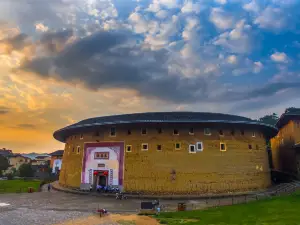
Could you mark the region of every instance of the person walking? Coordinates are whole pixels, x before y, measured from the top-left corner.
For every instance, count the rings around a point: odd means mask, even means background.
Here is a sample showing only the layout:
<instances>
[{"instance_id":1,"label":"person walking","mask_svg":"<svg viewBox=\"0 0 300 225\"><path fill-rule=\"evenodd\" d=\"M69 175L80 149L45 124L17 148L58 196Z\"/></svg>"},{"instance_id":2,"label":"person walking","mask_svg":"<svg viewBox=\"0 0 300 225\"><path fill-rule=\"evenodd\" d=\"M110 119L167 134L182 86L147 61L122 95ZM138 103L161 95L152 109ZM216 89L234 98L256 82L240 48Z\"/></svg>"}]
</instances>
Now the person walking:
<instances>
[{"instance_id":1,"label":"person walking","mask_svg":"<svg viewBox=\"0 0 300 225\"><path fill-rule=\"evenodd\" d=\"M48 187L48 192L50 192L51 188L51 184L49 182Z\"/></svg>"}]
</instances>

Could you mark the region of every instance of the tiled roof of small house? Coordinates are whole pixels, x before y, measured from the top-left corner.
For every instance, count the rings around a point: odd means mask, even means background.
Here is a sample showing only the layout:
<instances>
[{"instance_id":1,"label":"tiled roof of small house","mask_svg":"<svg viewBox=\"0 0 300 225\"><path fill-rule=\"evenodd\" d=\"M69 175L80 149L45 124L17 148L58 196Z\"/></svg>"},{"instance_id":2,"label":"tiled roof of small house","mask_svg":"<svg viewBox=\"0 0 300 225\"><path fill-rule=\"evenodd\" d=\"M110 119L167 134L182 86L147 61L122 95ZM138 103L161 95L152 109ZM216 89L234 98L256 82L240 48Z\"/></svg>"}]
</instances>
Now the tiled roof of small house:
<instances>
[{"instance_id":1,"label":"tiled roof of small house","mask_svg":"<svg viewBox=\"0 0 300 225\"><path fill-rule=\"evenodd\" d=\"M140 113L106 116L87 119L61 129L53 133L54 138L60 141L64 142L67 136L89 130L92 128L107 125L125 124L148 123L217 123L246 124L257 125L265 129L264 131L272 133L271 136L275 135L277 133L277 129L270 125L264 124L252 119L240 116L219 113L201 112L150 112L146 113Z\"/></svg>"},{"instance_id":2,"label":"tiled roof of small house","mask_svg":"<svg viewBox=\"0 0 300 225\"><path fill-rule=\"evenodd\" d=\"M58 150L49 154L51 156L63 156L64 150Z\"/></svg>"}]
</instances>

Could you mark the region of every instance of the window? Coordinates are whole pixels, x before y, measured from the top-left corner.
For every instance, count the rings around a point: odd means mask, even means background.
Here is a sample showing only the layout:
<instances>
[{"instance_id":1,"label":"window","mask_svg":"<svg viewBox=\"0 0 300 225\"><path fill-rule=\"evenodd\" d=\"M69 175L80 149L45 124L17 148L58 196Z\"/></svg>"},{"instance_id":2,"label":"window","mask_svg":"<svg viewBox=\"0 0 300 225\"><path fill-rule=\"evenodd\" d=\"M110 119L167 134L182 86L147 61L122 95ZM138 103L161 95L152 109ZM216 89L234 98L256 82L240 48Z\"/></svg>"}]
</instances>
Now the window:
<instances>
[{"instance_id":1,"label":"window","mask_svg":"<svg viewBox=\"0 0 300 225\"><path fill-rule=\"evenodd\" d=\"M95 152L94 155L94 159L102 159L106 160L109 159L109 152Z\"/></svg>"},{"instance_id":2,"label":"window","mask_svg":"<svg viewBox=\"0 0 300 225\"><path fill-rule=\"evenodd\" d=\"M73 154L75 151L75 147L73 147L72 150Z\"/></svg>"},{"instance_id":3,"label":"window","mask_svg":"<svg viewBox=\"0 0 300 225\"><path fill-rule=\"evenodd\" d=\"M83 134L81 134L80 137L80 139L83 139Z\"/></svg>"},{"instance_id":4,"label":"window","mask_svg":"<svg viewBox=\"0 0 300 225\"><path fill-rule=\"evenodd\" d=\"M95 134L95 136L100 136L100 132L98 131L96 131Z\"/></svg>"},{"instance_id":5,"label":"window","mask_svg":"<svg viewBox=\"0 0 300 225\"><path fill-rule=\"evenodd\" d=\"M98 163L98 167L105 167L105 164L101 164L103 163L99 164Z\"/></svg>"},{"instance_id":6,"label":"window","mask_svg":"<svg viewBox=\"0 0 300 225\"><path fill-rule=\"evenodd\" d=\"M197 147L197 151L203 151L203 143L201 142L197 142L196 147Z\"/></svg>"},{"instance_id":7,"label":"window","mask_svg":"<svg viewBox=\"0 0 300 225\"><path fill-rule=\"evenodd\" d=\"M256 136L255 132L252 132L252 137L255 137Z\"/></svg>"},{"instance_id":8,"label":"window","mask_svg":"<svg viewBox=\"0 0 300 225\"><path fill-rule=\"evenodd\" d=\"M181 143L175 143L175 150L180 150L181 148Z\"/></svg>"},{"instance_id":9,"label":"window","mask_svg":"<svg viewBox=\"0 0 300 225\"><path fill-rule=\"evenodd\" d=\"M161 151L162 149L162 145L157 145L157 151Z\"/></svg>"},{"instance_id":10,"label":"window","mask_svg":"<svg viewBox=\"0 0 300 225\"><path fill-rule=\"evenodd\" d=\"M74 139L76 139L76 135L75 134Z\"/></svg>"},{"instance_id":11,"label":"window","mask_svg":"<svg viewBox=\"0 0 300 225\"><path fill-rule=\"evenodd\" d=\"M196 153L196 146L194 145L189 145L189 153Z\"/></svg>"},{"instance_id":12,"label":"window","mask_svg":"<svg viewBox=\"0 0 300 225\"><path fill-rule=\"evenodd\" d=\"M80 146L77 146L77 154L81 153L80 152Z\"/></svg>"},{"instance_id":13,"label":"window","mask_svg":"<svg viewBox=\"0 0 300 225\"><path fill-rule=\"evenodd\" d=\"M223 130L219 130L219 135L222 136L224 135Z\"/></svg>"},{"instance_id":14,"label":"window","mask_svg":"<svg viewBox=\"0 0 300 225\"><path fill-rule=\"evenodd\" d=\"M244 135L244 130L241 130L241 135Z\"/></svg>"},{"instance_id":15,"label":"window","mask_svg":"<svg viewBox=\"0 0 300 225\"><path fill-rule=\"evenodd\" d=\"M147 143L143 143L142 146L142 151L148 151L148 144Z\"/></svg>"},{"instance_id":16,"label":"window","mask_svg":"<svg viewBox=\"0 0 300 225\"><path fill-rule=\"evenodd\" d=\"M192 135L194 135L194 128L190 128L189 130L189 134Z\"/></svg>"},{"instance_id":17,"label":"window","mask_svg":"<svg viewBox=\"0 0 300 225\"><path fill-rule=\"evenodd\" d=\"M127 134L130 135L131 135L131 130L127 130Z\"/></svg>"},{"instance_id":18,"label":"window","mask_svg":"<svg viewBox=\"0 0 300 225\"><path fill-rule=\"evenodd\" d=\"M248 144L248 147L251 151L252 149L252 145L250 144Z\"/></svg>"},{"instance_id":19,"label":"window","mask_svg":"<svg viewBox=\"0 0 300 225\"><path fill-rule=\"evenodd\" d=\"M131 152L132 150L132 146L131 145L127 145L126 148L126 152Z\"/></svg>"},{"instance_id":20,"label":"window","mask_svg":"<svg viewBox=\"0 0 300 225\"><path fill-rule=\"evenodd\" d=\"M116 129L117 128L114 127L110 128L110 135L111 137L115 137L116 135Z\"/></svg>"},{"instance_id":21,"label":"window","mask_svg":"<svg viewBox=\"0 0 300 225\"><path fill-rule=\"evenodd\" d=\"M226 144L221 142L220 145L220 151L226 151Z\"/></svg>"},{"instance_id":22,"label":"window","mask_svg":"<svg viewBox=\"0 0 300 225\"><path fill-rule=\"evenodd\" d=\"M231 135L234 136L235 134L235 132L232 128L231 133Z\"/></svg>"},{"instance_id":23,"label":"window","mask_svg":"<svg viewBox=\"0 0 300 225\"><path fill-rule=\"evenodd\" d=\"M162 132L162 128L157 128L157 131L160 135Z\"/></svg>"},{"instance_id":24,"label":"window","mask_svg":"<svg viewBox=\"0 0 300 225\"><path fill-rule=\"evenodd\" d=\"M211 131L210 128L204 128L204 134L207 135L211 135Z\"/></svg>"},{"instance_id":25,"label":"window","mask_svg":"<svg viewBox=\"0 0 300 225\"><path fill-rule=\"evenodd\" d=\"M147 129L146 128L142 128L141 130L141 134L144 135L148 134L147 133Z\"/></svg>"},{"instance_id":26,"label":"window","mask_svg":"<svg viewBox=\"0 0 300 225\"><path fill-rule=\"evenodd\" d=\"M176 129L174 129L173 132L174 135L179 135L179 131Z\"/></svg>"},{"instance_id":27,"label":"window","mask_svg":"<svg viewBox=\"0 0 300 225\"><path fill-rule=\"evenodd\" d=\"M71 135L70 139L71 141L73 137Z\"/></svg>"}]
</instances>

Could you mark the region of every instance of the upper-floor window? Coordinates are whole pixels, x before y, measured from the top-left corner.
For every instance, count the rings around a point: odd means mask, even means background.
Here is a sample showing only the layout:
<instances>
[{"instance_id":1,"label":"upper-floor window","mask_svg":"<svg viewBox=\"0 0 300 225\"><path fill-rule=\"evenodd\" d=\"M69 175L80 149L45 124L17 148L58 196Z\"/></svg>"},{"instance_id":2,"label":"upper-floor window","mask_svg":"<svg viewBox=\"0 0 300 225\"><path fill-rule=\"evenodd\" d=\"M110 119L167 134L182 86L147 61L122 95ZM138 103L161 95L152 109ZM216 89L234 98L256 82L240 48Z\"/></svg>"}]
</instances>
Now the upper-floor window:
<instances>
[{"instance_id":1,"label":"upper-floor window","mask_svg":"<svg viewBox=\"0 0 300 225\"><path fill-rule=\"evenodd\" d=\"M221 136L225 135L224 134L223 130L219 130L219 135Z\"/></svg>"},{"instance_id":2,"label":"upper-floor window","mask_svg":"<svg viewBox=\"0 0 300 225\"><path fill-rule=\"evenodd\" d=\"M181 148L181 143L175 143L175 150L180 150Z\"/></svg>"},{"instance_id":3,"label":"upper-floor window","mask_svg":"<svg viewBox=\"0 0 300 225\"><path fill-rule=\"evenodd\" d=\"M239 131L241 132L241 135L244 135L244 130Z\"/></svg>"},{"instance_id":4,"label":"upper-floor window","mask_svg":"<svg viewBox=\"0 0 300 225\"><path fill-rule=\"evenodd\" d=\"M161 151L162 149L162 145L157 145L157 151Z\"/></svg>"},{"instance_id":5,"label":"upper-floor window","mask_svg":"<svg viewBox=\"0 0 300 225\"><path fill-rule=\"evenodd\" d=\"M178 129L174 129L173 132L174 135L179 135L179 133Z\"/></svg>"},{"instance_id":6,"label":"upper-floor window","mask_svg":"<svg viewBox=\"0 0 300 225\"><path fill-rule=\"evenodd\" d=\"M189 133L190 135L194 135L194 128L189 128Z\"/></svg>"},{"instance_id":7,"label":"upper-floor window","mask_svg":"<svg viewBox=\"0 0 300 225\"><path fill-rule=\"evenodd\" d=\"M130 145L126 145L126 152L131 152L132 150L132 146Z\"/></svg>"},{"instance_id":8,"label":"upper-floor window","mask_svg":"<svg viewBox=\"0 0 300 225\"><path fill-rule=\"evenodd\" d=\"M250 144L248 144L248 147L251 151L252 149L252 145Z\"/></svg>"},{"instance_id":9,"label":"upper-floor window","mask_svg":"<svg viewBox=\"0 0 300 225\"><path fill-rule=\"evenodd\" d=\"M109 159L109 152L95 152L94 155L94 159L106 159L104 160Z\"/></svg>"},{"instance_id":10,"label":"upper-floor window","mask_svg":"<svg viewBox=\"0 0 300 225\"><path fill-rule=\"evenodd\" d=\"M157 131L160 135L162 132L162 128L157 128Z\"/></svg>"},{"instance_id":11,"label":"upper-floor window","mask_svg":"<svg viewBox=\"0 0 300 225\"><path fill-rule=\"evenodd\" d=\"M127 131L128 136L129 135L131 135L131 130L129 128Z\"/></svg>"},{"instance_id":12,"label":"upper-floor window","mask_svg":"<svg viewBox=\"0 0 300 225\"><path fill-rule=\"evenodd\" d=\"M81 134L80 137L80 139L83 139L83 134Z\"/></svg>"},{"instance_id":13,"label":"upper-floor window","mask_svg":"<svg viewBox=\"0 0 300 225\"><path fill-rule=\"evenodd\" d=\"M73 154L75 151L75 147L73 147L72 150Z\"/></svg>"},{"instance_id":14,"label":"upper-floor window","mask_svg":"<svg viewBox=\"0 0 300 225\"><path fill-rule=\"evenodd\" d=\"M235 134L235 132L233 128L231 131L231 135L234 136Z\"/></svg>"},{"instance_id":15,"label":"upper-floor window","mask_svg":"<svg viewBox=\"0 0 300 225\"><path fill-rule=\"evenodd\" d=\"M141 134L144 135L148 134L147 133L147 129L146 128L142 128L141 130Z\"/></svg>"},{"instance_id":16,"label":"upper-floor window","mask_svg":"<svg viewBox=\"0 0 300 225\"><path fill-rule=\"evenodd\" d=\"M255 137L256 135L256 133L254 132L252 132L252 137Z\"/></svg>"},{"instance_id":17,"label":"upper-floor window","mask_svg":"<svg viewBox=\"0 0 300 225\"><path fill-rule=\"evenodd\" d=\"M227 149L226 148L226 144L222 142L220 144L220 151L226 151Z\"/></svg>"},{"instance_id":18,"label":"upper-floor window","mask_svg":"<svg viewBox=\"0 0 300 225\"><path fill-rule=\"evenodd\" d=\"M203 143L201 142L197 142L196 145L197 151L203 151Z\"/></svg>"},{"instance_id":19,"label":"upper-floor window","mask_svg":"<svg viewBox=\"0 0 300 225\"><path fill-rule=\"evenodd\" d=\"M142 151L148 151L148 144L147 143L143 143L142 146Z\"/></svg>"},{"instance_id":20,"label":"upper-floor window","mask_svg":"<svg viewBox=\"0 0 300 225\"><path fill-rule=\"evenodd\" d=\"M95 136L100 136L100 132L98 131L96 131L95 134Z\"/></svg>"},{"instance_id":21,"label":"upper-floor window","mask_svg":"<svg viewBox=\"0 0 300 225\"><path fill-rule=\"evenodd\" d=\"M111 137L115 137L116 135L116 128L115 127L111 127L110 130L110 135Z\"/></svg>"},{"instance_id":22,"label":"upper-floor window","mask_svg":"<svg viewBox=\"0 0 300 225\"><path fill-rule=\"evenodd\" d=\"M204 128L204 134L207 135L211 135L211 131L210 128Z\"/></svg>"},{"instance_id":23,"label":"upper-floor window","mask_svg":"<svg viewBox=\"0 0 300 225\"><path fill-rule=\"evenodd\" d=\"M80 146L77 146L77 153L80 153Z\"/></svg>"},{"instance_id":24,"label":"upper-floor window","mask_svg":"<svg viewBox=\"0 0 300 225\"><path fill-rule=\"evenodd\" d=\"M196 146L194 145L189 145L189 153L196 153Z\"/></svg>"}]
</instances>

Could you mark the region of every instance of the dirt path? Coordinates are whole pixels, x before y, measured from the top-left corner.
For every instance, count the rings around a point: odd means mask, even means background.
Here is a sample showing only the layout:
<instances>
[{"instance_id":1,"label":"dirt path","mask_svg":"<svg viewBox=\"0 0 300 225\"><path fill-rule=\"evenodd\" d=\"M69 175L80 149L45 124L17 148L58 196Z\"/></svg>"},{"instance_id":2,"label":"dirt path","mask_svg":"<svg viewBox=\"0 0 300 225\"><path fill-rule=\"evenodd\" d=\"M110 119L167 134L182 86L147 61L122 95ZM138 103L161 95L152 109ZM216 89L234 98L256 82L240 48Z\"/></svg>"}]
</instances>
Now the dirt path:
<instances>
[{"instance_id":1,"label":"dirt path","mask_svg":"<svg viewBox=\"0 0 300 225\"><path fill-rule=\"evenodd\" d=\"M67 221L62 223L56 224L54 225L83 225L81 224L88 225L159 225L159 223L154 219L150 217L144 216L139 216L134 214L130 215L112 214L111 214L101 218L100 219L99 215L95 215L87 217Z\"/></svg>"}]
</instances>

